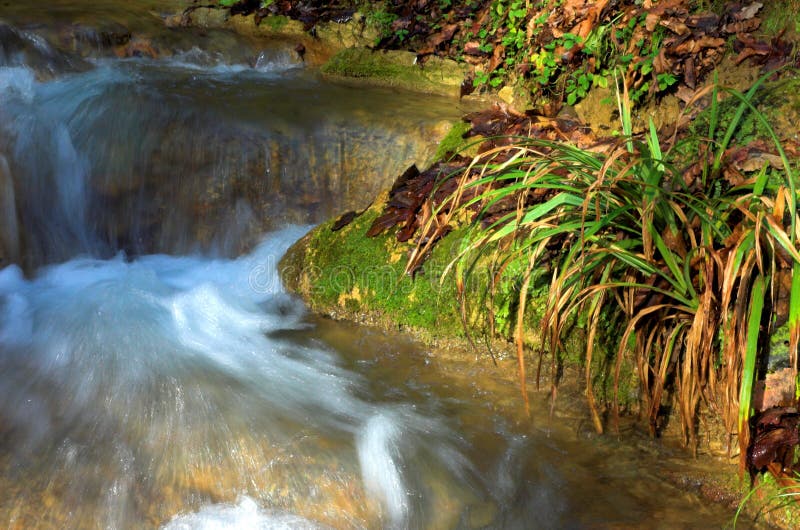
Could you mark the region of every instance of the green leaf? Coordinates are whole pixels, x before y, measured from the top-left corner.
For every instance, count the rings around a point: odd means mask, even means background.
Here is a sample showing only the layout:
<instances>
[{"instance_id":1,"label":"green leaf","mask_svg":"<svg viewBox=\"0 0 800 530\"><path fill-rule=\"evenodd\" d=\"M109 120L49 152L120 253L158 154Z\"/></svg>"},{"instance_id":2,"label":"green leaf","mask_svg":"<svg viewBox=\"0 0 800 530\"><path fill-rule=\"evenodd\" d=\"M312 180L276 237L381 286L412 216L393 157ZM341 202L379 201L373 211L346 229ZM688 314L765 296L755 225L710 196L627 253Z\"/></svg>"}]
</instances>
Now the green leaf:
<instances>
[{"instance_id":1,"label":"green leaf","mask_svg":"<svg viewBox=\"0 0 800 530\"><path fill-rule=\"evenodd\" d=\"M794 348L790 355L797 357L798 342L800 342L800 263L794 262L792 270L792 280L790 294L790 302L788 323L790 335L790 348ZM799 379L795 384L795 397L797 398L800 394Z\"/></svg>"},{"instance_id":2,"label":"green leaf","mask_svg":"<svg viewBox=\"0 0 800 530\"><path fill-rule=\"evenodd\" d=\"M738 427L740 434L749 420L751 412L752 391L755 383L755 368L758 351L758 343L762 313L766 291L766 279L760 275L756 277L752 287L747 325L747 333L745 354L740 391L738 422Z\"/></svg>"}]
</instances>

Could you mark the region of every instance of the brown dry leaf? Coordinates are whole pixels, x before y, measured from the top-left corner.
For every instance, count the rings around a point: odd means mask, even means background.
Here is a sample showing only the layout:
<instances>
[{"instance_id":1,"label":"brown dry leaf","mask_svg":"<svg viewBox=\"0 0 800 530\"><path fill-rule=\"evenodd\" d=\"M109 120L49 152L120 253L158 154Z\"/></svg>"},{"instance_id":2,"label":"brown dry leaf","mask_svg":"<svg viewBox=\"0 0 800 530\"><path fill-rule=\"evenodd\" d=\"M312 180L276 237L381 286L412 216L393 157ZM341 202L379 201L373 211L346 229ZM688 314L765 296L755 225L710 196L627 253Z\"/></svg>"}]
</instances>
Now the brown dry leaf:
<instances>
[{"instance_id":1,"label":"brown dry leaf","mask_svg":"<svg viewBox=\"0 0 800 530\"><path fill-rule=\"evenodd\" d=\"M767 164L774 169L778 169L779 170L783 168L783 163L780 156L772 154L760 152L751 152L749 157L736 167L742 171L749 172L758 171Z\"/></svg>"},{"instance_id":2,"label":"brown dry leaf","mask_svg":"<svg viewBox=\"0 0 800 530\"><path fill-rule=\"evenodd\" d=\"M438 47L439 45L452 39L455 33L458 28L458 24L449 24L444 26L437 32L428 37L427 42L428 46L432 48Z\"/></svg>"},{"instance_id":3,"label":"brown dry leaf","mask_svg":"<svg viewBox=\"0 0 800 530\"><path fill-rule=\"evenodd\" d=\"M463 50L465 54L470 55L486 55L481 49L481 44L475 41L471 41L464 44Z\"/></svg>"},{"instance_id":4,"label":"brown dry leaf","mask_svg":"<svg viewBox=\"0 0 800 530\"><path fill-rule=\"evenodd\" d=\"M661 15L653 12L649 12L646 17L645 22L645 27L648 32L653 32L659 23L661 18Z\"/></svg>"},{"instance_id":5,"label":"brown dry leaf","mask_svg":"<svg viewBox=\"0 0 800 530\"><path fill-rule=\"evenodd\" d=\"M658 23L664 27L676 34L682 36L691 32L687 25L680 21L676 19L668 19L666 20L662 20Z\"/></svg>"},{"instance_id":6,"label":"brown dry leaf","mask_svg":"<svg viewBox=\"0 0 800 530\"><path fill-rule=\"evenodd\" d=\"M694 89L682 84L676 89L675 96L681 101L688 104L690 102L694 99L696 92Z\"/></svg>"},{"instance_id":7,"label":"brown dry leaf","mask_svg":"<svg viewBox=\"0 0 800 530\"><path fill-rule=\"evenodd\" d=\"M696 74L694 61L692 57L688 57L684 62L684 79L687 86L693 89L696 87Z\"/></svg>"},{"instance_id":8,"label":"brown dry leaf","mask_svg":"<svg viewBox=\"0 0 800 530\"><path fill-rule=\"evenodd\" d=\"M763 6L763 4L759 2L753 2L753 3L743 8L737 12L733 15L736 20L745 20L753 18Z\"/></svg>"},{"instance_id":9,"label":"brown dry leaf","mask_svg":"<svg viewBox=\"0 0 800 530\"><path fill-rule=\"evenodd\" d=\"M672 49L670 52L675 55L688 55L698 53L707 48L720 48L725 45L725 39L707 36L702 36L695 39L685 41Z\"/></svg>"},{"instance_id":10,"label":"brown dry leaf","mask_svg":"<svg viewBox=\"0 0 800 530\"><path fill-rule=\"evenodd\" d=\"M498 68L502 63L504 59L505 55L505 46L499 45L494 48L492 56L487 67L487 71L491 72Z\"/></svg>"},{"instance_id":11,"label":"brown dry leaf","mask_svg":"<svg viewBox=\"0 0 800 530\"><path fill-rule=\"evenodd\" d=\"M732 34L747 33L754 31L759 28L761 21L759 18L752 18L752 19L725 24L721 29L726 33Z\"/></svg>"},{"instance_id":12,"label":"brown dry leaf","mask_svg":"<svg viewBox=\"0 0 800 530\"><path fill-rule=\"evenodd\" d=\"M667 72L672 70L672 61L668 60L665 53L663 47L659 52L657 56L653 60L653 68L656 74Z\"/></svg>"},{"instance_id":13,"label":"brown dry leaf","mask_svg":"<svg viewBox=\"0 0 800 530\"><path fill-rule=\"evenodd\" d=\"M703 33L713 33L718 27L720 19L716 14L710 13L688 16L684 21L689 27L700 31Z\"/></svg>"}]
</instances>

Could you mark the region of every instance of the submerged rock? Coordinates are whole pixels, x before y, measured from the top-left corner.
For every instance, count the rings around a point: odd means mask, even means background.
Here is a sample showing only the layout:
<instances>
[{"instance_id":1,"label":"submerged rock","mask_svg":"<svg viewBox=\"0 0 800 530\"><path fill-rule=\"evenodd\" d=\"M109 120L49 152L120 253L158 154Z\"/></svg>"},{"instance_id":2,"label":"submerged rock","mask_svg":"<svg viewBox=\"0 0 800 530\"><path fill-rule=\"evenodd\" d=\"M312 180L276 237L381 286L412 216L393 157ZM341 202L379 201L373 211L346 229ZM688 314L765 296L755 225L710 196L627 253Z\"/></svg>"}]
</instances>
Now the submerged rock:
<instances>
[{"instance_id":1,"label":"submerged rock","mask_svg":"<svg viewBox=\"0 0 800 530\"><path fill-rule=\"evenodd\" d=\"M32 32L22 30L0 21L0 67L25 67L35 71L37 79L46 80L65 73L88 70L91 66L80 58L68 54L56 48L44 38Z\"/></svg>"}]
</instances>

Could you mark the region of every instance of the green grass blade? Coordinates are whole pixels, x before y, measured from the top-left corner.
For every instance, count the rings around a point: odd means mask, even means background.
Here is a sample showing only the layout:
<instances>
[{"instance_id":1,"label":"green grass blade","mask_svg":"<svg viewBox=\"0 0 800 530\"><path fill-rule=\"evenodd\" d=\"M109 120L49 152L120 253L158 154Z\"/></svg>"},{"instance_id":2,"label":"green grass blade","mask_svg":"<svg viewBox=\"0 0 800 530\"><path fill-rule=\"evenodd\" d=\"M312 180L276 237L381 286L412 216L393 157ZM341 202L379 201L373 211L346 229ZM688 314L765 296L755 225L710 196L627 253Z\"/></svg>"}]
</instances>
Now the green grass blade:
<instances>
[{"instance_id":1,"label":"green grass blade","mask_svg":"<svg viewBox=\"0 0 800 530\"><path fill-rule=\"evenodd\" d=\"M756 360L758 353L758 342L766 288L766 279L760 275L755 280L752 287L748 317L745 355L740 390L738 425L739 432L742 433L750 417L752 392L755 382L756 373L755 372Z\"/></svg>"},{"instance_id":2,"label":"green grass blade","mask_svg":"<svg viewBox=\"0 0 800 530\"><path fill-rule=\"evenodd\" d=\"M790 358L794 359L796 365L791 368L797 369L798 342L800 341L800 263L794 262L792 270L792 279L790 293L790 302L788 323L790 334ZM800 378L795 381L795 398L800 397Z\"/></svg>"},{"instance_id":3,"label":"green grass blade","mask_svg":"<svg viewBox=\"0 0 800 530\"><path fill-rule=\"evenodd\" d=\"M674 254L666 245L663 239L654 226L651 223L648 228L654 241L666 264L675 279L675 284L681 287L681 291L685 294L689 290L683 268L679 264Z\"/></svg>"}]
</instances>

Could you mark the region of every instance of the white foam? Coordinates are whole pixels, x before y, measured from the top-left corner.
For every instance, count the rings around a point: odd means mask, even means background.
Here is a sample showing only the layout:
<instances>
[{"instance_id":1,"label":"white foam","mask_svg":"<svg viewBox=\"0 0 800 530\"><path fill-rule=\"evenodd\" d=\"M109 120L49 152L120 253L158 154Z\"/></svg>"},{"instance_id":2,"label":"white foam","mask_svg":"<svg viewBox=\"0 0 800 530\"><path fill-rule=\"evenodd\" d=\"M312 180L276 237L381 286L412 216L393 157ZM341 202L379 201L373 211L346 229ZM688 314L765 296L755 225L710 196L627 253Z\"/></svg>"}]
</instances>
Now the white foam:
<instances>
[{"instance_id":1,"label":"white foam","mask_svg":"<svg viewBox=\"0 0 800 530\"><path fill-rule=\"evenodd\" d=\"M43 268L33 280L26 280L16 266L0 270L0 391L6 398L0 402L0 413L25 440L25 451L40 451L39 443L55 438L54 443L72 443L64 434L81 436L89 454L114 450L116 463L131 451L154 468L171 465L160 460L168 455L147 453L148 439L179 447L180 459L211 458L217 466L237 467L236 437L261 436L264 431L280 440L282 425L299 421L308 431L355 437L344 457L355 465L356 456L366 492L381 506L387 526L404 528L413 517L408 482L402 471L410 453L423 452L447 467L460 468L456 452L447 453L448 435L437 423L401 406L369 403L366 381L341 365L337 354L317 344L303 344L274 335L303 326L302 307L293 304L280 284L275 264L288 246L306 232L307 227L292 227L271 234L250 254L233 260L153 255L128 262L123 254L108 260L81 258ZM167 528L305 528L303 519L261 512L247 499L234 506L214 506L174 520ZM142 438L120 438L122 432L134 427ZM437 439L436 447L422 447L428 434ZM137 479L126 470L115 484ZM224 440L220 446L207 446L209 438ZM128 502L120 497L108 506ZM126 513L126 506L117 506L120 514Z\"/></svg>"},{"instance_id":2,"label":"white foam","mask_svg":"<svg viewBox=\"0 0 800 530\"><path fill-rule=\"evenodd\" d=\"M33 71L26 67L0 67L0 102L16 97L20 98L26 102L32 101L35 93L35 75Z\"/></svg>"},{"instance_id":3,"label":"white foam","mask_svg":"<svg viewBox=\"0 0 800 530\"><path fill-rule=\"evenodd\" d=\"M31 343L33 336L33 325L27 300L23 293L25 282L19 267L12 265L0 270L0 344L19 346Z\"/></svg>"},{"instance_id":4,"label":"white foam","mask_svg":"<svg viewBox=\"0 0 800 530\"><path fill-rule=\"evenodd\" d=\"M378 499L386 512L391 526L395 528L407 519L409 507L405 485L397 463L400 454L398 445L401 432L398 423L387 414L382 412L370 418L359 435L357 442L359 462L365 487L372 497Z\"/></svg>"},{"instance_id":5,"label":"white foam","mask_svg":"<svg viewBox=\"0 0 800 530\"><path fill-rule=\"evenodd\" d=\"M207 51L194 47L186 51L180 52L167 59L144 61L154 64L164 63L174 68L213 75L226 75L253 72L268 74L285 72L303 67L303 63L294 51L286 48L262 50L251 64L236 61L221 54Z\"/></svg>"},{"instance_id":6,"label":"white foam","mask_svg":"<svg viewBox=\"0 0 800 530\"><path fill-rule=\"evenodd\" d=\"M325 527L301 517L291 514L276 513L260 509L254 500L244 495L235 505L229 504L218 504L206 506L196 513L181 515L174 518L161 528L165 530L309 530L317 530Z\"/></svg>"}]
</instances>

